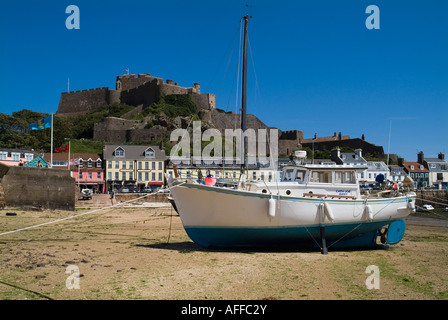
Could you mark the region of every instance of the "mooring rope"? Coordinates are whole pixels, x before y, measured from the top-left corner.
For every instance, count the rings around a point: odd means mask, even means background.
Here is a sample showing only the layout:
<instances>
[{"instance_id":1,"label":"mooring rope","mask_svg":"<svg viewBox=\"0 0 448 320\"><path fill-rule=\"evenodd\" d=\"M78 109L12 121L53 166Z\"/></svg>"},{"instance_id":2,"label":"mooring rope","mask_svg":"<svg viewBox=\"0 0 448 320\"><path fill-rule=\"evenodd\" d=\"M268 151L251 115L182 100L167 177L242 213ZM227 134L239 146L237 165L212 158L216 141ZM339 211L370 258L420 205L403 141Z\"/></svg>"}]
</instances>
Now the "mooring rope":
<instances>
[{"instance_id":1,"label":"mooring rope","mask_svg":"<svg viewBox=\"0 0 448 320\"><path fill-rule=\"evenodd\" d=\"M147 194L146 195L133 199L123 202L117 203L117 204L87 212L76 215L63 218L52 221L47 222L36 225L31 226L14 230L1 233L0 232L0 236L1 236L18 232L35 228L47 225L56 223L86 215L105 210L124 205L152 195L158 194L158 192Z\"/></svg>"}]
</instances>

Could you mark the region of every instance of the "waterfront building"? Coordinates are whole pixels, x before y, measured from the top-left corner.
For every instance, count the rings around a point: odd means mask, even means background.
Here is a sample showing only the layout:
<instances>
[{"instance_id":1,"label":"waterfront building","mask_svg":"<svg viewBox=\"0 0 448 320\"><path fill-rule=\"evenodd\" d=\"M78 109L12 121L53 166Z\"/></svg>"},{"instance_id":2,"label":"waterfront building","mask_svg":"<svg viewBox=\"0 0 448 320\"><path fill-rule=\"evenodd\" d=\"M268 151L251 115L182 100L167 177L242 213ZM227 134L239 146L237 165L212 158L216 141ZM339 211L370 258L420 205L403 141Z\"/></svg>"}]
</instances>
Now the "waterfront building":
<instances>
[{"instance_id":1,"label":"waterfront building","mask_svg":"<svg viewBox=\"0 0 448 320\"><path fill-rule=\"evenodd\" d=\"M92 190L95 193L105 193L105 184L104 173L101 156L96 153L71 153L65 152L63 153L53 153L53 168L70 170L70 176L74 178L76 185L80 191L87 188ZM50 153L46 153L43 158L50 164L51 155Z\"/></svg>"},{"instance_id":2,"label":"waterfront building","mask_svg":"<svg viewBox=\"0 0 448 320\"><path fill-rule=\"evenodd\" d=\"M436 189L441 190L446 190L448 186L448 164L443 153L438 154L437 158L425 158L423 152L420 152L418 156L418 162L423 164L429 171L429 181L430 185Z\"/></svg>"},{"instance_id":3,"label":"waterfront building","mask_svg":"<svg viewBox=\"0 0 448 320\"><path fill-rule=\"evenodd\" d=\"M36 158L40 155L40 154L32 149L18 149L4 148L0 148L0 162L6 165L11 166L15 166L24 165Z\"/></svg>"},{"instance_id":4,"label":"waterfront building","mask_svg":"<svg viewBox=\"0 0 448 320\"><path fill-rule=\"evenodd\" d=\"M429 177L429 170L422 164L416 161L404 161L404 160L400 158L399 161L399 166L402 166L405 172L409 177L413 179L414 183L414 188L417 189L422 189L427 187L430 186Z\"/></svg>"},{"instance_id":5,"label":"waterfront building","mask_svg":"<svg viewBox=\"0 0 448 320\"><path fill-rule=\"evenodd\" d=\"M105 145L103 148L103 156L106 178L106 182L108 190L132 192L133 191L140 191L146 188L153 190L164 185L164 177L166 156L165 151L158 146L138 145Z\"/></svg>"}]
</instances>

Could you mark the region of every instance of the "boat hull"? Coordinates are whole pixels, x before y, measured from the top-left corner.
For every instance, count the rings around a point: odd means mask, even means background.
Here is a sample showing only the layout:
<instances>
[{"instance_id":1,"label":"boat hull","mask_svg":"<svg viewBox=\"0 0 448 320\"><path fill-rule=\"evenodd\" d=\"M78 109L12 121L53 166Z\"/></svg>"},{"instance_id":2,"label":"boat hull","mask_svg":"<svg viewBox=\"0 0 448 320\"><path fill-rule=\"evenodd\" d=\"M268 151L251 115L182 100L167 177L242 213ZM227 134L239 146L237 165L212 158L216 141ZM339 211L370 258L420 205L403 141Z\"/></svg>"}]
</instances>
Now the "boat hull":
<instances>
[{"instance_id":1,"label":"boat hull","mask_svg":"<svg viewBox=\"0 0 448 320\"><path fill-rule=\"evenodd\" d=\"M323 226L325 233L327 247L345 247L376 246L379 230L386 226L409 215L411 211L407 205L409 201L416 201L411 197L372 200L334 199L330 200L313 198L275 197L265 194L206 186L197 184L185 184L172 187L171 192L186 232L195 243L207 248L221 248L234 247L238 248L263 247L305 247L316 248L321 246L321 231ZM365 209L369 205L370 213Z\"/></svg>"}]
</instances>

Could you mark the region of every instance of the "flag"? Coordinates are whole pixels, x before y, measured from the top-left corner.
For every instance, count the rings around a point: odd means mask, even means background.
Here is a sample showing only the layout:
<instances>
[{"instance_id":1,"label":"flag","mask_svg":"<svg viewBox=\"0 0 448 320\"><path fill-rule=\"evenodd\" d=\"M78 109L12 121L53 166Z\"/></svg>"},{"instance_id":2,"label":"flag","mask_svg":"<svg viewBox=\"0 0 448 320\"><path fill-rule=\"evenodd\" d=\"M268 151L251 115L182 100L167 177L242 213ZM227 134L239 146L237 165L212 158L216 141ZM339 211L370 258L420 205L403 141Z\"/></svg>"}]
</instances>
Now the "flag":
<instances>
[{"instance_id":1,"label":"flag","mask_svg":"<svg viewBox=\"0 0 448 320\"><path fill-rule=\"evenodd\" d=\"M49 128L53 127L52 126L52 119L51 115L29 125L29 128L32 130L39 130Z\"/></svg>"},{"instance_id":2,"label":"flag","mask_svg":"<svg viewBox=\"0 0 448 320\"><path fill-rule=\"evenodd\" d=\"M69 151L69 144L67 144L65 145L60 147L56 147L55 150L55 152L64 152Z\"/></svg>"},{"instance_id":3,"label":"flag","mask_svg":"<svg viewBox=\"0 0 448 320\"><path fill-rule=\"evenodd\" d=\"M70 160L70 165L79 165L80 162L80 158L76 158L78 159L74 159Z\"/></svg>"}]
</instances>

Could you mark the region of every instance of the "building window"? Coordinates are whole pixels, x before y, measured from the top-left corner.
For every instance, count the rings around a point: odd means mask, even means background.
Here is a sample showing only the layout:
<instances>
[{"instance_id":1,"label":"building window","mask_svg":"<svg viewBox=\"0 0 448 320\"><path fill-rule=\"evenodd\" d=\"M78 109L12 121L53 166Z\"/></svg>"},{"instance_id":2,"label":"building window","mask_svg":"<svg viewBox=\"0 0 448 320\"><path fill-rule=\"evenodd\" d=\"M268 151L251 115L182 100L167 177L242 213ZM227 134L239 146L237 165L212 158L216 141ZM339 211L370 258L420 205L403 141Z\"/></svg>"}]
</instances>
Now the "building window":
<instances>
[{"instance_id":1,"label":"building window","mask_svg":"<svg viewBox=\"0 0 448 320\"><path fill-rule=\"evenodd\" d=\"M92 178L92 172L88 172L88 179L91 180Z\"/></svg>"},{"instance_id":2,"label":"building window","mask_svg":"<svg viewBox=\"0 0 448 320\"><path fill-rule=\"evenodd\" d=\"M12 153L12 160L15 161L19 161L20 159L20 153Z\"/></svg>"},{"instance_id":3,"label":"building window","mask_svg":"<svg viewBox=\"0 0 448 320\"><path fill-rule=\"evenodd\" d=\"M131 161L129 161L129 169L133 169L133 162Z\"/></svg>"},{"instance_id":4,"label":"building window","mask_svg":"<svg viewBox=\"0 0 448 320\"><path fill-rule=\"evenodd\" d=\"M158 180L161 181L162 181L162 174L160 171L158 175Z\"/></svg>"},{"instance_id":5,"label":"building window","mask_svg":"<svg viewBox=\"0 0 448 320\"><path fill-rule=\"evenodd\" d=\"M119 173L117 172L115 172L115 180L119 180Z\"/></svg>"},{"instance_id":6,"label":"building window","mask_svg":"<svg viewBox=\"0 0 448 320\"><path fill-rule=\"evenodd\" d=\"M140 160L138 163L138 169L141 170L142 168L142 163Z\"/></svg>"},{"instance_id":7,"label":"building window","mask_svg":"<svg viewBox=\"0 0 448 320\"><path fill-rule=\"evenodd\" d=\"M133 180L133 172L129 172L129 180Z\"/></svg>"},{"instance_id":8,"label":"building window","mask_svg":"<svg viewBox=\"0 0 448 320\"><path fill-rule=\"evenodd\" d=\"M145 150L145 158L153 158L155 157L155 153L153 149L151 148L149 148Z\"/></svg>"},{"instance_id":9,"label":"building window","mask_svg":"<svg viewBox=\"0 0 448 320\"><path fill-rule=\"evenodd\" d=\"M142 172L138 172L138 181L142 181Z\"/></svg>"},{"instance_id":10,"label":"building window","mask_svg":"<svg viewBox=\"0 0 448 320\"><path fill-rule=\"evenodd\" d=\"M126 179L126 173L124 172L122 172L122 180L125 181Z\"/></svg>"},{"instance_id":11,"label":"building window","mask_svg":"<svg viewBox=\"0 0 448 320\"><path fill-rule=\"evenodd\" d=\"M34 155L29 153L25 153L25 161L26 161L28 162L33 160L34 156Z\"/></svg>"},{"instance_id":12,"label":"building window","mask_svg":"<svg viewBox=\"0 0 448 320\"><path fill-rule=\"evenodd\" d=\"M92 159L88 159L88 167L91 168L92 166Z\"/></svg>"},{"instance_id":13,"label":"building window","mask_svg":"<svg viewBox=\"0 0 448 320\"><path fill-rule=\"evenodd\" d=\"M145 170L148 170L149 168L149 164L146 160L145 165Z\"/></svg>"},{"instance_id":14,"label":"building window","mask_svg":"<svg viewBox=\"0 0 448 320\"><path fill-rule=\"evenodd\" d=\"M115 157L125 157L125 153L124 148L123 150L120 146L119 148L115 149L114 153Z\"/></svg>"},{"instance_id":15,"label":"building window","mask_svg":"<svg viewBox=\"0 0 448 320\"><path fill-rule=\"evenodd\" d=\"M155 162L152 162L152 170L155 170L156 169Z\"/></svg>"},{"instance_id":16,"label":"building window","mask_svg":"<svg viewBox=\"0 0 448 320\"><path fill-rule=\"evenodd\" d=\"M158 169L161 170L162 170L162 162L159 162Z\"/></svg>"},{"instance_id":17,"label":"building window","mask_svg":"<svg viewBox=\"0 0 448 320\"><path fill-rule=\"evenodd\" d=\"M107 161L108 169L111 169L112 167L112 161Z\"/></svg>"},{"instance_id":18,"label":"building window","mask_svg":"<svg viewBox=\"0 0 448 320\"><path fill-rule=\"evenodd\" d=\"M119 161L115 161L115 169L119 169Z\"/></svg>"},{"instance_id":19,"label":"building window","mask_svg":"<svg viewBox=\"0 0 448 320\"><path fill-rule=\"evenodd\" d=\"M126 169L126 161L122 161L122 169Z\"/></svg>"},{"instance_id":20,"label":"building window","mask_svg":"<svg viewBox=\"0 0 448 320\"><path fill-rule=\"evenodd\" d=\"M101 159L97 159L96 166L97 168L101 168L102 164L102 160Z\"/></svg>"},{"instance_id":21,"label":"building window","mask_svg":"<svg viewBox=\"0 0 448 320\"><path fill-rule=\"evenodd\" d=\"M97 172L97 180L101 180L101 172Z\"/></svg>"},{"instance_id":22,"label":"building window","mask_svg":"<svg viewBox=\"0 0 448 320\"><path fill-rule=\"evenodd\" d=\"M152 181L155 181L155 172L152 172ZM189 172L187 172L187 177L189 174Z\"/></svg>"},{"instance_id":23,"label":"building window","mask_svg":"<svg viewBox=\"0 0 448 320\"><path fill-rule=\"evenodd\" d=\"M112 173L110 172L108 172L108 180L112 180Z\"/></svg>"},{"instance_id":24,"label":"building window","mask_svg":"<svg viewBox=\"0 0 448 320\"><path fill-rule=\"evenodd\" d=\"M6 160L7 156L7 152L0 152L0 160Z\"/></svg>"},{"instance_id":25,"label":"building window","mask_svg":"<svg viewBox=\"0 0 448 320\"><path fill-rule=\"evenodd\" d=\"M149 173L147 172L145 172L145 181L149 181Z\"/></svg>"}]
</instances>

